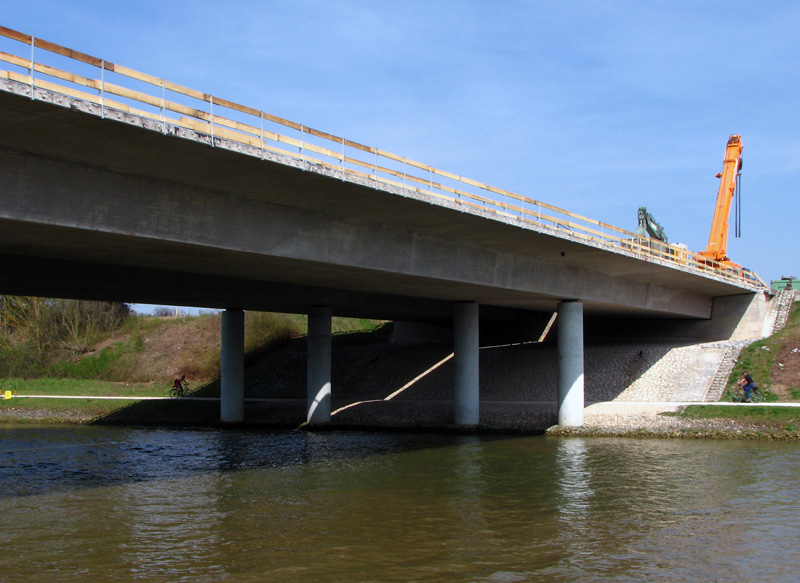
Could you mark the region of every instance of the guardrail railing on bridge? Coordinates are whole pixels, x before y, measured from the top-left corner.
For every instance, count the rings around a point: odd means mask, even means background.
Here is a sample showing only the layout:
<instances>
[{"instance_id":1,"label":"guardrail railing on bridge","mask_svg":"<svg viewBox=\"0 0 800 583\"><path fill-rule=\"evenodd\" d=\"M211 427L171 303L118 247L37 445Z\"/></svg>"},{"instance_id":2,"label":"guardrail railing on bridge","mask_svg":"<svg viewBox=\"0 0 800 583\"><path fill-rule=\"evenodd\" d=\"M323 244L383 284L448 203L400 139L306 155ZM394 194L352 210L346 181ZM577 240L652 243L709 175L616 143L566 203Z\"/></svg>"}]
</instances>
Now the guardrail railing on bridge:
<instances>
[{"instance_id":1,"label":"guardrail railing on bridge","mask_svg":"<svg viewBox=\"0 0 800 583\"><path fill-rule=\"evenodd\" d=\"M668 244L505 190L501 189L400 156L305 126L253 108L198 91L1 26L0 38L13 52L0 51L0 61L10 65L0 76L30 86L30 96L34 100L36 87L99 105L103 116L114 110L154 120L165 133L169 126L186 129L207 136L212 147L223 140L247 146L257 155L275 154L339 172L410 192L424 194L472 212L480 211L489 217L525 225L562 237L570 238L649 261L653 260L709 275L753 288L767 287L762 280L748 269L733 269L698 256L682 247Z\"/></svg>"}]
</instances>

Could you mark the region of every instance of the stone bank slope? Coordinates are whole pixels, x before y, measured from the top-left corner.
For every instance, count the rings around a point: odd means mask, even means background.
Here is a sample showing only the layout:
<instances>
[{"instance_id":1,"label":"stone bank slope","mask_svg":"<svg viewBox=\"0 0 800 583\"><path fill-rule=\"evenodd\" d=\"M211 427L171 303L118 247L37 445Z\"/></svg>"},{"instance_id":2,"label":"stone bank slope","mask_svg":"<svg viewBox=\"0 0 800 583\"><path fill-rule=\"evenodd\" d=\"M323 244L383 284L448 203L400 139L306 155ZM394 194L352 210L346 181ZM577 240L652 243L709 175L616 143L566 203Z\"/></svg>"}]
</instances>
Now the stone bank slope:
<instances>
[{"instance_id":1,"label":"stone bank slope","mask_svg":"<svg viewBox=\"0 0 800 583\"><path fill-rule=\"evenodd\" d=\"M333 415L333 423L352 426L437 427L449 426L452 417L453 385L453 365L450 345L387 344L336 348L333 353L332 388L334 409L353 405ZM585 399L587 404L617 400L636 401L700 401L704 399L725 352L725 346L715 344L686 346L664 343L631 343L623 344L587 346L585 350ZM488 428L531 431L542 431L557 422L557 355L555 345L532 343L511 346L481 348L480 355L481 425ZM279 365L268 371L248 393L248 397L278 399L305 399L306 353L299 351L289 355Z\"/></svg>"}]
</instances>

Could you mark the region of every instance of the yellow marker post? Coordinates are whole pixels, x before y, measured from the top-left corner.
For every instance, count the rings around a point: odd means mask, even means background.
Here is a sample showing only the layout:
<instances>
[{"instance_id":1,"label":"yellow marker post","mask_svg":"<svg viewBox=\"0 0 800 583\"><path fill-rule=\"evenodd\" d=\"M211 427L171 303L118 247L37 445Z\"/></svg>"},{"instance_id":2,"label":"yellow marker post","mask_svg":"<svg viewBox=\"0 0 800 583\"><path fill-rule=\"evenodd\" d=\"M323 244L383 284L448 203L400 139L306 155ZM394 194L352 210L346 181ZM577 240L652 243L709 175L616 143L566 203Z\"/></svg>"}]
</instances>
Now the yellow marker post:
<instances>
[{"instance_id":1,"label":"yellow marker post","mask_svg":"<svg viewBox=\"0 0 800 583\"><path fill-rule=\"evenodd\" d=\"M6 390L4 393L3 398L6 399L11 399L12 397L12 393L10 390Z\"/></svg>"}]
</instances>

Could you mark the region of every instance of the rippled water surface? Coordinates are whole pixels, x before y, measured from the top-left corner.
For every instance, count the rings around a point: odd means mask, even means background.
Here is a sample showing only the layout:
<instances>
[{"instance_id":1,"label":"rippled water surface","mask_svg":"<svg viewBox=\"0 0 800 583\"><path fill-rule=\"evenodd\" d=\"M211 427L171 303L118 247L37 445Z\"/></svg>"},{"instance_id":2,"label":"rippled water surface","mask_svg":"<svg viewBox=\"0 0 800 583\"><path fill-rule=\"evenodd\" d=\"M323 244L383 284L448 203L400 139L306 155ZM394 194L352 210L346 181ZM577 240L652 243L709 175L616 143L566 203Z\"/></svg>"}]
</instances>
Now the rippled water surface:
<instances>
[{"instance_id":1,"label":"rippled water surface","mask_svg":"<svg viewBox=\"0 0 800 583\"><path fill-rule=\"evenodd\" d=\"M494 439L435 435L352 433L313 434L80 427L0 427L0 581L273 581L429 581L433 582L602 581L797 581L800 570L800 471L800 447L793 443L656 440L521 438Z\"/></svg>"}]
</instances>

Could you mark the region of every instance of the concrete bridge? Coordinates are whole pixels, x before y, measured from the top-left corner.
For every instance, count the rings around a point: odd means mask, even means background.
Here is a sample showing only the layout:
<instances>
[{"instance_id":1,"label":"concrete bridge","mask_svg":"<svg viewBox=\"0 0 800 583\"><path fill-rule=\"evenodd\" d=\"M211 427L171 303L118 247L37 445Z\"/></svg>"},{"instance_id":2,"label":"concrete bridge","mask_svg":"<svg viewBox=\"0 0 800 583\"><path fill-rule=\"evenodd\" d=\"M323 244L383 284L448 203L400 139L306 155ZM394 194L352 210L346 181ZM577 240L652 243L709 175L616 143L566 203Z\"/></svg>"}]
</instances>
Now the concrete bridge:
<instances>
[{"instance_id":1,"label":"concrete bridge","mask_svg":"<svg viewBox=\"0 0 800 583\"><path fill-rule=\"evenodd\" d=\"M224 309L222 337L222 420L240 421L243 413L243 309L309 314L308 421L322 424L330 419L330 317L334 315L426 322L454 323L456 425L476 425L479 416L478 351L482 329L512 339L537 339L556 312L559 348L559 423L579 426L583 419L583 318L713 320L721 298L751 299L764 284L751 273L710 264L682 248L665 245L568 211L221 99L1 27L0 36L21 47L17 54L0 53L7 70L0 73L0 284L1 293L199 306Z\"/></svg>"}]
</instances>

